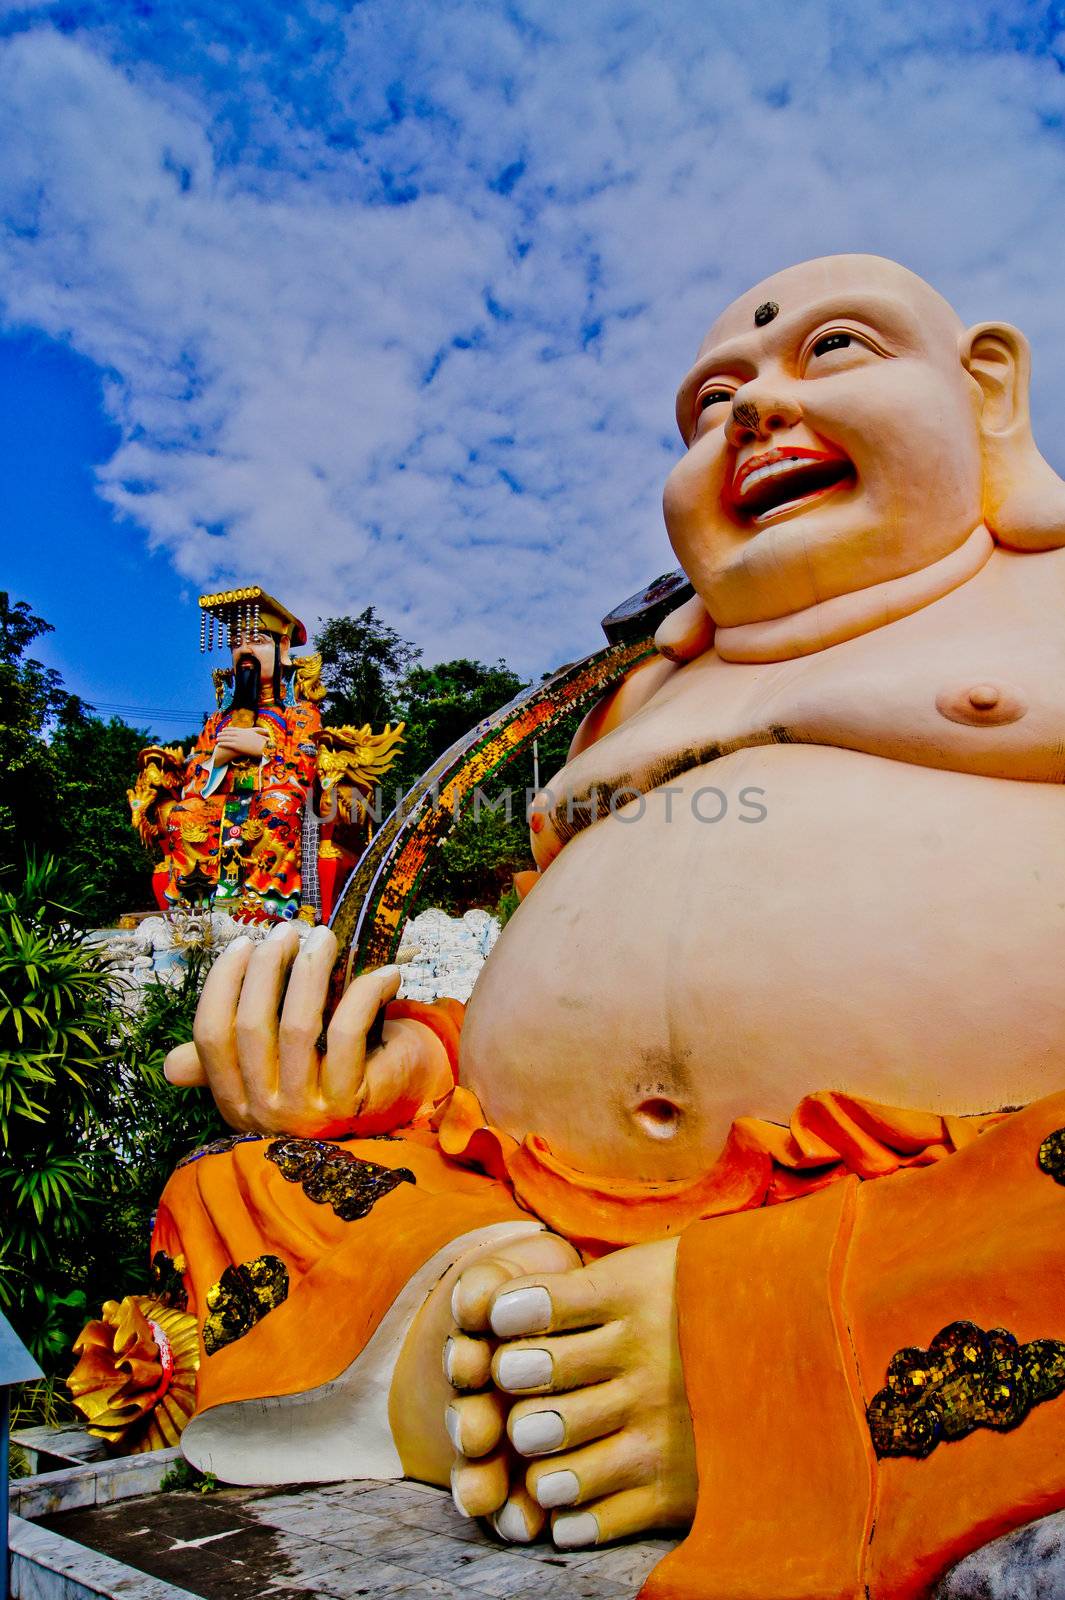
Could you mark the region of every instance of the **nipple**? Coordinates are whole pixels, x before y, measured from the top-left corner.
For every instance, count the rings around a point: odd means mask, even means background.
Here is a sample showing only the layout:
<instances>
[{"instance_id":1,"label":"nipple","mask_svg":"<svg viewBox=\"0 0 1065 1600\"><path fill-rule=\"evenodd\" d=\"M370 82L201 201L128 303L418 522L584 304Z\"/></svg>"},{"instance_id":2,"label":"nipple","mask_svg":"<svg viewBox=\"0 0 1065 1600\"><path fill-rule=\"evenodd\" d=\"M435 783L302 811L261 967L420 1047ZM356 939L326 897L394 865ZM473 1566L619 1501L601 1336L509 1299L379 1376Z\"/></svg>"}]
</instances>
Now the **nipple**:
<instances>
[{"instance_id":1,"label":"nipple","mask_svg":"<svg viewBox=\"0 0 1065 1600\"><path fill-rule=\"evenodd\" d=\"M936 709L948 720L972 726L996 726L1019 721L1026 713L1028 705L1017 691L1008 686L986 681L946 687L936 697Z\"/></svg>"}]
</instances>

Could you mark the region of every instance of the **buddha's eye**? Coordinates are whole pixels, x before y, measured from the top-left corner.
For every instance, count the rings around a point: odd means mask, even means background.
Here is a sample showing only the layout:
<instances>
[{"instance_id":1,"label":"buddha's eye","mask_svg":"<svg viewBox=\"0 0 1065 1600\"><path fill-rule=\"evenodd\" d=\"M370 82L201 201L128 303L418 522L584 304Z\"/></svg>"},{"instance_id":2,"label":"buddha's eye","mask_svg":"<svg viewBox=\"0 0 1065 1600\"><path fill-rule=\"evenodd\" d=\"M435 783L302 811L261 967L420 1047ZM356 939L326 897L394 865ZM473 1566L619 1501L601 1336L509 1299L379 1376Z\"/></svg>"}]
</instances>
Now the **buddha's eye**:
<instances>
[{"instance_id":1,"label":"buddha's eye","mask_svg":"<svg viewBox=\"0 0 1065 1600\"><path fill-rule=\"evenodd\" d=\"M731 392L723 389L708 389L698 396L697 409L700 413L705 411L710 407L717 404L729 404L733 398Z\"/></svg>"},{"instance_id":2,"label":"buddha's eye","mask_svg":"<svg viewBox=\"0 0 1065 1600\"><path fill-rule=\"evenodd\" d=\"M843 333L832 333L822 337L815 342L810 353L814 356L820 356L835 350L849 347L852 341L850 335Z\"/></svg>"}]
</instances>

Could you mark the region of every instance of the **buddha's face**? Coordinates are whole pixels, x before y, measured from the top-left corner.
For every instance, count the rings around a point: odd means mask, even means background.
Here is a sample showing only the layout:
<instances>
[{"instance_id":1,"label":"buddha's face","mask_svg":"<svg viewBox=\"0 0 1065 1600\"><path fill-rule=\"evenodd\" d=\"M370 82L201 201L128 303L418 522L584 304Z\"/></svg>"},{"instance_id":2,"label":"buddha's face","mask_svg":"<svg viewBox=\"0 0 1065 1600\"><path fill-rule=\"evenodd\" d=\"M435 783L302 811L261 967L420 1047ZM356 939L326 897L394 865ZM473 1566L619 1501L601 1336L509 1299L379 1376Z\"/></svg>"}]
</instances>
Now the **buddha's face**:
<instances>
[{"instance_id":1,"label":"buddha's face","mask_svg":"<svg viewBox=\"0 0 1065 1600\"><path fill-rule=\"evenodd\" d=\"M778 274L736 301L714 325L678 394L678 420L688 448L667 482L664 501L669 536L681 562L719 627L766 620L923 568L958 548L981 519L980 388L961 363L962 323L935 291L905 269L876 257L840 256L807 263Z\"/></svg>"}]
</instances>

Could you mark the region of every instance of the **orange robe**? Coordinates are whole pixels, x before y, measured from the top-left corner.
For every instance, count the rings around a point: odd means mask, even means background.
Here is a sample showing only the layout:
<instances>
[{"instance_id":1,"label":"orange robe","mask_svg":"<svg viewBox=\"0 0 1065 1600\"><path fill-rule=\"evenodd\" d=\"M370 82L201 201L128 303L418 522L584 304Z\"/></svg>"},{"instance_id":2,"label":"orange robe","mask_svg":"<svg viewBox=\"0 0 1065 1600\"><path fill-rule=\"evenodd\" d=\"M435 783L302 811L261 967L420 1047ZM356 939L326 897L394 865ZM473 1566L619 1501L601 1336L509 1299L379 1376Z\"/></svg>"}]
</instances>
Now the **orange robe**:
<instances>
[{"instance_id":1,"label":"orange robe","mask_svg":"<svg viewBox=\"0 0 1065 1600\"><path fill-rule=\"evenodd\" d=\"M486 1123L472 1094L459 1088L432 1127L415 1125L394 1138L318 1142L246 1136L178 1168L162 1198L152 1250L184 1258L190 1303L205 1333L197 1409L265 1396L297 1395L338 1378L369 1340L405 1283L449 1240L491 1224L538 1217L591 1254L678 1233L680 1344L696 1436L700 1496L692 1533L650 1576L645 1600L895 1600L924 1595L950 1565L989 1539L1065 1504L1065 1354L1065 1277L1059 1269L1065 1206L1065 1094L1013 1114L964 1119L901 1111L830 1093L806 1098L787 1129L745 1118L735 1124L724 1152L702 1178L670 1184L613 1184L566 1169L535 1136L519 1144ZM461 1007L449 1002L430 1008L402 1002L390 1010L430 1023L456 1062Z\"/></svg>"}]
</instances>

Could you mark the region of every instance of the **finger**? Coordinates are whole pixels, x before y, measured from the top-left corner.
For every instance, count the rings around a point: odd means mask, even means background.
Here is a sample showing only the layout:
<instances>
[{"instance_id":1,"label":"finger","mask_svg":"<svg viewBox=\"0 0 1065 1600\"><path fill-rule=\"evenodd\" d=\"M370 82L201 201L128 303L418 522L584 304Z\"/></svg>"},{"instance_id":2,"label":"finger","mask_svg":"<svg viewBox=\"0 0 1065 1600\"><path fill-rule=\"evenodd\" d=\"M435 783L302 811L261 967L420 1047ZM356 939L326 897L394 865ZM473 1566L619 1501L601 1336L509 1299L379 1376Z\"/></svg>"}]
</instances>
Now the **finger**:
<instances>
[{"instance_id":1,"label":"finger","mask_svg":"<svg viewBox=\"0 0 1065 1600\"><path fill-rule=\"evenodd\" d=\"M164 1060L164 1074L170 1083L179 1087L194 1087L206 1085L208 1081L195 1042L190 1042L172 1048Z\"/></svg>"},{"instance_id":2,"label":"finger","mask_svg":"<svg viewBox=\"0 0 1065 1600\"><path fill-rule=\"evenodd\" d=\"M526 1471L525 1484L531 1495L546 1510L580 1504L620 1490L637 1488L653 1477L654 1463L648 1459L650 1453L642 1437L629 1429L568 1453L557 1459L536 1462Z\"/></svg>"},{"instance_id":3,"label":"finger","mask_svg":"<svg viewBox=\"0 0 1065 1600\"><path fill-rule=\"evenodd\" d=\"M589 1547L651 1531L663 1525L658 1496L651 1486L642 1486L609 1495L576 1512L557 1511L552 1517L552 1536L557 1549L571 1549Z\"/></svg>"},{"instance_id":4,"label":"finger","mask_svg":"<svg viewBox=\"0 0 1065 1600\"><path fill-rule=\"evenodd\" d=\"M580 1259L573 1247L556 1235L546 1232L522 1239L520 1249L502 1250L486 1261L474 1264L463 1273L452 1293L452 1312L458 1326L469 1332L488 1332L490 1327L490 1311L493 1298L503 1285L537 1272L560 1276L579 1265Z\"/></svg>"},{"instance_id":5,"label":"finger","mask_svg":"<svg viewBox=\"0 0 1065 1600\"><path fill-rule=\"evenodd\" d=\"M368 1038L364 1066L355 1068L339 1102L350 1116L353 1109L357 1115L359 1134L366 1136L389 1131L413 1120L425 1104L431 1080L424 1061L424 1032L420 1024L404 1019L384 1023L383 1043L371 1049L372 1033ZM454 1085L449 1068L447 1078L449 1087Z\"/></svg>"},{"instance_id":6,"label":"finger","mask_svg":"<svg viewBox=\"0 0 1065 1600\"><path fill-rule=\"evenodd\" d=\"M270 1104L276 1097L278 1086L278 1014L287 971L299 950L299 940L293 928L280 923L254 950L249 960L236 1015L237 1055L247 1103L257 1122L269 1117Z\"/></svg>"},{"instance_id":7,"label":"finger","mask_svg":"<svg viewBox=\"0 0 1065 1600\"><path fill-rule=\"evenodd\" d=\"M445 1378L458 1390L475 1390L483 1388L489 1383L491 1375L491 1360L494 1346L485 1340L468 1338L456 1331L446 1342L443 1359Z\"/></svg>"},{"instance_id":8,"label":"finger","mask_svg":"<svg viewBox=\"0 0 1065 1600\"><path fill-rule=\"evenodd\" d=\"M516 1450L524 1457L538 1457L607 1437L622 1428L632 1413L632 1394L629 1385L622 1381L613 1380L578 1389L568 1394L551 1395L550 1405L542 1399L524 1400L513 1406L507 1420L507 1431Z\"/></svg>"},{"instance_id":9,"label":"finger","mask_svg":"<svg viewBox=\"0 0 1065 1600\"><path fill-rule=\"evenodd\" d=\"M448 1405L445 1415L446 1429L457 1454L472 1459L481 1458L499 1447L505 1434L507 1401L495 1390L456 1399Z\"/></svg>"},{"instance_id":10,"label":"finger","mask_svg":"<svg viewBox=\"0 0 1065 1600\"><path fill-rule=\"evenodd\" d=\"M700 597L696 595L669 614L659 626L654 637L655 646L661 655L674 662L686 662L705 652L713 642L714 625Z\"/></svg>"},{"instance_id":11,"label":"finger","mask_svg":"<svg viewBox=\"0 0 1065 1600\"><path fill-rule=\"evenodd\" d=\"M319 1089L319 1057L317 1042L321 1031L331 973L337 950L337 939L327 927L319 926L307 934L292 964L278 1031L279 1089L283 1103L300 1104L310 1095L317 1097Z\"/></svg>"},{"instance_id":12,"label":"finger","mask_svg":"<svg viewBox=\"0 0 1065 1600\"><path fill-rule=\"evenodd\" d=\"M381 967L355 978L342 996L327 1030L327 1052L321 1067L321 1089L323 1097L329 1104L336 1104L344 1094L359 1086L364 1065L366 1036L381 1007L397 995L401 979L400 969L394 965Z\"/></svg>"},{"instance_id":13,"label":"finger","mask_svg":"<svg viewBox=\"0 0 1065 1600\"><path fill-rule=\"evenodd\" d=\"M502 1451L477 1461L471 1461L461 1458L456 1462L451 1475L451 1492L456 1508L462 1516L470 1518L492 1515L503 1507L508 1495L509 1479L506 1453Z\"/></svg>"},{"instance_id":14,"label":"finger","mask_svg":"<svg viewBox=\"0 0 1065 1600\"><path fill-rule=\"evenodd\" d=\"M500 1338L525 1337L540 1333L598 1326L612 1319L612 1306L600 1276L585 1267L575 1270L525 1279L509 1284L496 1293L490 1309L490 1324L493 1332Z\"/></svg>"},{"instance_id":15,"label":"finger","mask_svg":"<svg viewBox=\"0 0 1065 1600\"><path fill-rule=\"evenodd\" d=\"M533 1542L540 1534L547 1519L547 1514L533 1499L523 1485L512 1483L506 1503L492 1519L493 1525L499 1536L508 1542L525 1544Z\"/></svg>"},{"instance_id":16,"label":"finger","mask_svg":"<svg viewBox=\"0 0 1065 1600\"><path fill-rule=\"evenodd\" d=\"M492 1378L498 1388L515 1395L541 1394L572 1390L620 1376L626 1367L621 1323L614 1323L577 1334L545 1338L538 1343L531 1341L509 1343L498 1348L492 1360Z\"/></svg>"},{"instance_id":17,"label":"finger","mask_svg":"<svg viewBox=\"0 0 1065 1600\"><path fill-rule=\"evenodd\" d=\"M208 1085L222 1115L231 1126L242 1127L245 1110L245 1094L237 1059L236 1016L244 978L254 947L248 936L242 935L232 941L214 963L207 976L194 1018L193 1039Z\"/></svg>"}]
</instances>

